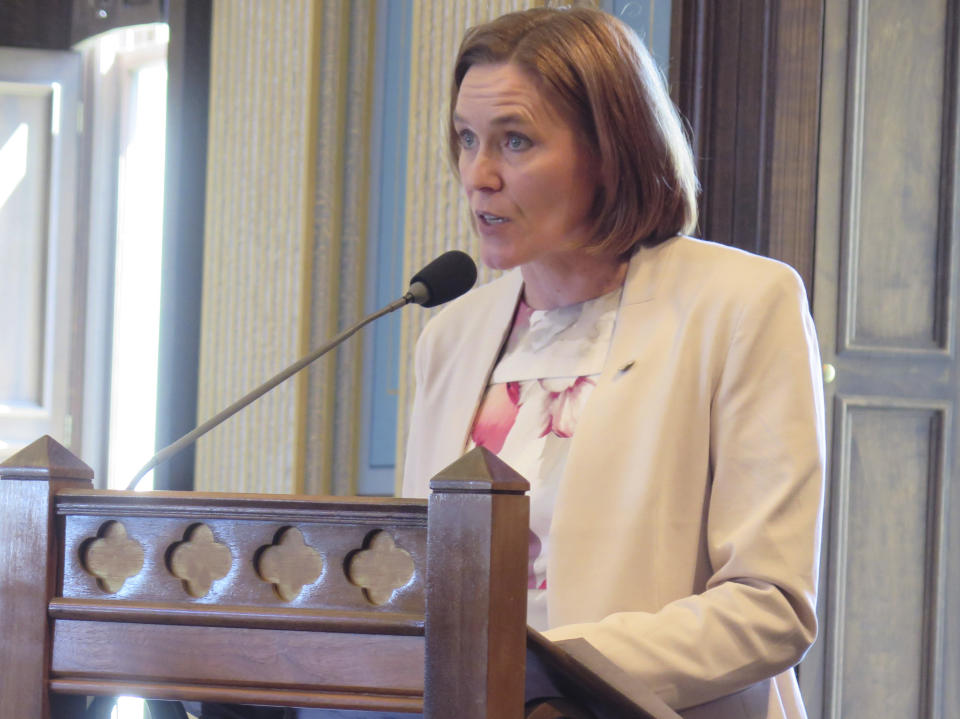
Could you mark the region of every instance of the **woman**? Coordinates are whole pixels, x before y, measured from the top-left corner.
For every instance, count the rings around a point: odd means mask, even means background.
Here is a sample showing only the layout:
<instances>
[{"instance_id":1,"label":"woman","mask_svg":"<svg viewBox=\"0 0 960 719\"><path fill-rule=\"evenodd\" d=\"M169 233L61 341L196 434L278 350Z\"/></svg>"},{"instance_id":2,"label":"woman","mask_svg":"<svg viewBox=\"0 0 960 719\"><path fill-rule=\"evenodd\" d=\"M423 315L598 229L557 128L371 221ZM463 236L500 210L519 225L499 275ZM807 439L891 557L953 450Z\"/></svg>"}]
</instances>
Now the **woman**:
<instances>
[{"instance_id":1,"label":"woman","mask_svg":"<svg viewBox=\"0 0 960 719\"><path fill-rule=\"evenodd\" d=\"M816 636L815 606L824 466L823 402L815 335L802 283L791 269L775 261L683 236L696 225L694 170L689 146L652 60L632 31L604 12L579 8L517 12L466 32L455 64L449 121L450 152L468 200L484 263L510 272L451 304L426 326L416 348L417 385L404 476L404 494L425 497L430 477L477 443L489 448L532 482L528 617L553 640L583 638L616 667L616 684L627 693L644 684L686 717L805 717L793 669Z\"/></svg>"}]
</instances>

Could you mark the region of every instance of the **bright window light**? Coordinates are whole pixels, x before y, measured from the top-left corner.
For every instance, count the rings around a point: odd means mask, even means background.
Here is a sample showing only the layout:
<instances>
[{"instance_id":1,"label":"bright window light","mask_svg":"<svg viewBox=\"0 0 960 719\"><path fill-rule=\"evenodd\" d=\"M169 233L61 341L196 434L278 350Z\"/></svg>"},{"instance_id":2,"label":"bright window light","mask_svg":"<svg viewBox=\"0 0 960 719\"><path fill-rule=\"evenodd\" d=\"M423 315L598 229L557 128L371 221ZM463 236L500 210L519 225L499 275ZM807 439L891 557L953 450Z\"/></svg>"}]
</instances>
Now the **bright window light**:
<instances>
[{"instance_id":1,"label":"bright window light","mask_svg":"<svg viewBox=\"0 0 960 719\"><path fill-rule=\"evenodd\" d=\"M29 126L25 123L20 123L11 135L0 148L0 207L3 206L26 175L28 150Z\"/></svg>"},{"instance_id":2,"label":"bright window light","mask_svg":"<svg viewBox=\"0 0 960 719\"><path fill-rule=\"evenodd\" d=\"M111 385L110 448L108 462L108 487L122 488L155 450L155 427L160 299L166 99L166 62L158 61L138 67L132 74L131 83L129 140L120 156L119 177L112 372ZM152 489L152 474L148 474L140 484L143 489Z\"/></svg>"}]
</instances>

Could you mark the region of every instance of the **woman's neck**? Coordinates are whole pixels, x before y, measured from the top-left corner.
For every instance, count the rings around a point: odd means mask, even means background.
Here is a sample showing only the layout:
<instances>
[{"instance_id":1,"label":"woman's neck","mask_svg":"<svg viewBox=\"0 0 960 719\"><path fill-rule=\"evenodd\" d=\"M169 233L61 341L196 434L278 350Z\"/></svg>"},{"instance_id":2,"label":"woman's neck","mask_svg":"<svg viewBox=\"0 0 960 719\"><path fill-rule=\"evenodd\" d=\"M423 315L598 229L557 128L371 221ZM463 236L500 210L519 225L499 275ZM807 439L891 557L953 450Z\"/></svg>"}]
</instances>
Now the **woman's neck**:
<instances>
[{"instance_id":1,"label":"woman's neck","mask_svg":"<svg viewBox=\"0 0 960 719\"><path fill-rule=\"evenodd\" d=\"M547 310L578 303L601 296L621 286L625 279L628 262L619 258L604 257L581 252L566 255L549 262L541 260L522 265L521 270L524 282L524 301L534 310Z\"/></svg>"}]
</instances>

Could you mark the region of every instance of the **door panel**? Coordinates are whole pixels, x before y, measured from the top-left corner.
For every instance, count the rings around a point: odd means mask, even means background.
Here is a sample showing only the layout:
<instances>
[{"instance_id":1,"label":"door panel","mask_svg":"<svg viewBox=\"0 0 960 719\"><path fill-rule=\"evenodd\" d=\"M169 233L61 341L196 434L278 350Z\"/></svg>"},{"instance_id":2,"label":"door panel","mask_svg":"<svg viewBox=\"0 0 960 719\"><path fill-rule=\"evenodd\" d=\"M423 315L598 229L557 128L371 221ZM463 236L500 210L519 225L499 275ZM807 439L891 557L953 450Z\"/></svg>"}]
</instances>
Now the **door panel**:
<instances>
[{"instance_id":1,"label":"door panel","mask_svg":"<svg viewBox=\"0 0 960 719\"><path fill-rule=\"evenodd\" d=\"M49 162L51 151L51 116L55 91L48 85L2 82L0 86L0 227L0 307L4 307L4 323L11 336L20 339L18 350L0 364L0 397L8 407L37 407L43 404L44 353L43 340L47 250L46 233L48 212Z\"/></svg>"},{"instance_id":2,"label":"door panel","mask_svg":"<svg viewBox=\"0 0 960 719\"><path fill-rule=\"evenodd\" d=\"M940 166L944 148L945 114L943 72L947 36L946 3L941 0L924 0L915 2L855 2L850 7L847 66L844 73L847 87L844 138L846 165L841 188L844 203L846 275L854 284L845 295L853 302L841 316L851 320L845 331L845 343L864 347L927 349L944 346L945 336L939 298L944 297L937 269L950 237L940 219L940 190L943 172L952 173L953 168Z\"/></svg>"},{"instance_id":3,"label":"door panel","mask_svg":"<svg viewBox=\"0 0 960 719\"><path fill-rule=\"evenodd\" d=\"M960 368L956 348L958 258L957 141L957 98L958 0L826 0L825 11L814 294L814 309L824 362L835 368L835 380L826 385L831 444L827 515L821 581L821 637L801 667L801 684L811 717L854 719L882 716L959 719L960 705L956 677L960 675L960 564L958 560L958 431L955 420L960 398Z\"/></svg>"},{"instance_id":4,"label":"door panel","mask_svg":"<svg viewBox=\"0 0 960 719\"><path fill-rule=\"evenodd\" d=\"M44 434L50 434L68 447L71 443L71 332L75 318L75 226L77 127L80 62L77 53L0 48L0 309L3 319L2 356L0 360L0 458L10 454Z\"/></svg>"},{"instance_id":5,"label":"door panel","mask_svg":"<svg viewBox=\"0 0 960 719\"><path fill-rule=\"evenodd\" d=\"M950 432L949 405L904 403L901 399L845 397L837 400L836 437L834 460L833 539L828 556L831 572L830 630L826 633L828 668L827 697L830 703L828 715L839 717L937 716L922 709L929 695L929 683L943 676L929 670L938 667L936 640L927 634L927 619L936 616L940 578L936 564L927 561L941 545L940 499L947 479L942 471L945 437Z\"/></svg>"}]
</instances>

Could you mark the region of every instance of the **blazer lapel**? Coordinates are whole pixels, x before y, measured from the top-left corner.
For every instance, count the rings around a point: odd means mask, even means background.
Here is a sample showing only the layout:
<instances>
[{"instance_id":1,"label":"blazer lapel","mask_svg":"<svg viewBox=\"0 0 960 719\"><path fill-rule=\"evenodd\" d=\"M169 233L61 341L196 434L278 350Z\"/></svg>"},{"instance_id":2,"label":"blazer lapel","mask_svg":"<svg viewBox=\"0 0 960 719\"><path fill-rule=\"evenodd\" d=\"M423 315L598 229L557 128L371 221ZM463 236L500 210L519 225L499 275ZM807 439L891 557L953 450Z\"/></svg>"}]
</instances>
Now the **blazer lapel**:
<instances>
[{"instance_id":1,"label":"blazer lapel","mask_svg":"<svg viewBox=\"0 0 960 719\"><path fill-rule=\"evenodd\" d=\"M469 341L475 351L461 354L455 372L451 373L450 381L447 387L451 401L445 408L443 421L439 423L435 439L438 449L444 452L451 462L463 454L472 426L475 414L483 398L491 374L512 326L512 321L522 287L522 276L516 269L495 282L499 286L484 299L485 306L473 314L472 321L463 328L463 332L469 333Z\"/></svg>"},{"instance_id":2,"label":"blazer lapel","mask_svg":"<svg viewBox=\"0 0 960 719\"><path fill-rule=\"evenodd\" d=\"M665 266L665 260L675 240L669 240L654 247L642 246L634 255L630 261L613 337L601 381L607 381L630 369L642 352L646 335L641 329L644 317L650 312Z\"/></svg>"}]
</instances>

